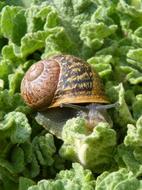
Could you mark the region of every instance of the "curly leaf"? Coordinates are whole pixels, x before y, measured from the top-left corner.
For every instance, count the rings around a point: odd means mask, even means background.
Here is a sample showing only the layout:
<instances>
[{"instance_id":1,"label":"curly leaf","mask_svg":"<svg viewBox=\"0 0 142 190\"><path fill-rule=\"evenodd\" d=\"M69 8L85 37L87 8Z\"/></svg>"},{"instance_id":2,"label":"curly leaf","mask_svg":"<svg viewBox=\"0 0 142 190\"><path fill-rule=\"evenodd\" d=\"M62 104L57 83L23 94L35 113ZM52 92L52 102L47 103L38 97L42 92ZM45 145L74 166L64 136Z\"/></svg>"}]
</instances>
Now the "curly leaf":
<instances>
[{"instance_id":1,"label":"curly leaf","mask_svg":"<svg viewBox=\"0 0 142 190\"><path fill-rule=\"evenodd\" d=\"M131 146L142 146L142 116L137 120L136 124L136 128L134 125L130 124L128 124L128 128L127 135L125 137L124 142L128 147L128 145Z\"/></svg>"},{"instance_id":2,"label":"curly leaf","mask_svg":"<svg viewBox=\"0 0 142 190\"><path fill-rule=\"evenodd\" d=\"M111 167L113 156L113 152L115 148L116 142L116 134L114 130L109 128L111 127L106 123L101 123L96 126L91 133L89 132L85 123L85 120L80 118L74 118L67 121L63 128L62 134L62 138L64 142L60 150L60 155L64 158L74 161L77 161L87 168L88 168L97 173L99 173L108 168Z\"/></svg>"},{"instance_id":3,"label":"curly leaf","mask_svg":"<svg viewBox=\"0 0 142 190\"><path fill-rule=\"evenodd\" d=\"M115 190L123 190L129 188L131 190L138 190L142 188L142 180L138 180L132 173L132 172L127 171L127 170L123 168L119 170L111 173L107 172L105 172L97 178L96 185L96 190L110 190L108 189Z\"/></svg>"},{"instance_id":4,"label":"curly leaf","mask_svg":"<svg viewBox=\"0 0 142 190\"><path fill-rule=\"evenodd\" d=\"M42 180L37 183L37 185L32 186L27 189L30 190L37 190L42 189L40 190L51 189L70 190L72 189L77 190L85 190L85 189L89 190L93 190L95 187L95 181L91 172L91 171L88 170L83 168L83 167L76 163L74 163L73 166L73 168L69 170L64 170L60 172L57 175L55 179L56 180Z\"/></svg>"},{"instance_id":5,"label":"curly leaf","mask_svg":"<svg viewBox=\"0 0 142 190\"><path fill-rule=\"evenodd\" d=\"M142 94L138 94L136 97L136 98L133 102L132 106L134 118L138 119L142 114L142 108L141 110L142 106Z\"/></svg>"},{"instance_id":6,"label":"curly leaf","mask_svg":"<svg viewBox=\"0 0 142 190\"><path fill-rule=\"evenodd\" d=\"M6 6L2 9L1 24L2 32L4 36L5 37L12 40L12 41L18 45L20 45L20 41L22 37L26 32L26 19L24 15L24 10L17 6L17 7Z\"/></svg>"},{"instance_id":7,"label":"curly leaf","mask_svg":"<svg viewBox=\"0 0 142 190\"><path fill-rule=\"evenodd\" d=\"M117 107L116 108L114 112L113 111L114 117L114 121L120 125L120 126L127 127L125 126L129 123L135 123L135 121L132 116L128 106L126 103L125 98L125 93L124 88L122 84L120 84L117 86L113 86L112 83L108 83L109 86L106 85L107 91L107 93L111 100L115 102L116 101L120 102L119 103L119 106Z\"/></svg>"},{"instance_id":8,"label":"curly leaf","mask_svg":"<svg viewBox=\"0 0 142 190\"><path fill-rule=\"evenodd\" d=\"M31 128L25 115L26 114L24 114L20 112L16 112L14 111L9 113L4 116L4 120L0 123L0 131L2 131L9 130L5 132L7 133L7 134L10 138L13 144L14 143L22 143L26 141L30 138L31 132Z\"/></svg>"},{"instance_id":9,"label":"curly leaf","mask_svg":"<svg viewBox=\"0 0 142 190\"><path fill-rule=\"evenodd\" d=\"M36 183L32 180L28 178L22 177L20 177L19 182L19 190L27 190L28 188L29 187L35 184Z\"/></svg>"},{"instance_id":10,"label":"curly leaf","mask_svg":"<svg viewBox=\"0 0 142 190\"><path fill-rule=\"evenodd\" d=\"M112 34L116 31L117 27L118 26L114 25L108 26L101 22L99 23L87 23L82 25L81 29L80 38L84 41L85 45L91 48L96 49L100 48L103 44L104 43L104 39Z\"/></svg>"},{"instance_id":11,"label":"curly leaf","mask_svg":"<svg viewBox=\"0 0 142 190\"><path fill-rule=\"evenodd\" d=\"M36 137L34 138L32 143L35 154L37 158L37 159L41 165L46 166L51 166L53 164L54 160L53 161L53 156L56 151L56 148L54 144L54 140L52 135L47 133L45 136Z\"/></svg>"},{"instance_id":12,"label":"curly leaf","mask_svg":"<svg viewBox=\"0 0 142 190\"><path fill-rule=\"evenodd\" d=\"M97 56L93 57L86 61L90 64L91 64L92 67L98 72L101 77L101 78L105 78L109 79L108 78L112 72L112 69L111 64L113 61L113 59L111 55L100 55L102 56Z\"/></svg>"}]
</instances>

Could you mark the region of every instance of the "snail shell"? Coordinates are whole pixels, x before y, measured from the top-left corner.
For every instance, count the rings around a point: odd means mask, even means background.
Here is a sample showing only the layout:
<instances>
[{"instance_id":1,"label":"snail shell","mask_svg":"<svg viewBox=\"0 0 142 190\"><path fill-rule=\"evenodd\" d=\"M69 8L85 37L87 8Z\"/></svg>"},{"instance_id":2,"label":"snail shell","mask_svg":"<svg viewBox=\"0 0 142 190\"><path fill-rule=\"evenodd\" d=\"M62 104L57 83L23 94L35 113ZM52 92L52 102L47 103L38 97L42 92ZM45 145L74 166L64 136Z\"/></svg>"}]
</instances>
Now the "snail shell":
<instances>
[{"instance_id":1,"label":"snail shell","mask_svg":"<svg viewBox=\"0 0 142 190\"><path fill-rule=\"evenodd\" d=\"M52 107L57 107L64 103L73 103L77 104L82 103L108 103L108 100L105 94L102 82L98 74L93 70L89 64L82 60L78 58L71 55L58 55L50 58L46 60L42 60L32 65L26 73L22 81L21 86L21 94L26 103L31 107L41 111L41 110L45 110Z\"/></svg>"}]
</instances>

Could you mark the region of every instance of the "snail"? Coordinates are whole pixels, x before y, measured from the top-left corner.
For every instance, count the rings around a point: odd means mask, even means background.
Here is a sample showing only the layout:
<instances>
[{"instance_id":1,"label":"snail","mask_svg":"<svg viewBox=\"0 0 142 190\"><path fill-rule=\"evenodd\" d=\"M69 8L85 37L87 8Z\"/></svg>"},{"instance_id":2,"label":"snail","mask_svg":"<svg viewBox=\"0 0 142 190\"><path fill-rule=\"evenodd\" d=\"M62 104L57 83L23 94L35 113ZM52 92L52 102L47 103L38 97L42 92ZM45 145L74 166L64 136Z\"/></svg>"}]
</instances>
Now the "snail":
<instances>
[{"instance_id":1,"label":"snail","mask_svg":"<svg viewBox=\"0 0 142 190\"><path fill-rule=\"evenodd\" d=\"M73 117L78 114L85 117L90 127L97 125L98 122L110 120L106 113L106 109L110 108L115 106L115 104L109 104L109 101L105 94L103 85L101 80L98 74L88 63L83 60L72 55L56 55L48 59L42 60L32 65L26 73L21 83L21 95L27 105L36 110L38 110L37 121L44 126L49 129L48 125L50 121L50 129L55 126L59 129L61 125L69 118Z\"/></svg>"}]
</instances>

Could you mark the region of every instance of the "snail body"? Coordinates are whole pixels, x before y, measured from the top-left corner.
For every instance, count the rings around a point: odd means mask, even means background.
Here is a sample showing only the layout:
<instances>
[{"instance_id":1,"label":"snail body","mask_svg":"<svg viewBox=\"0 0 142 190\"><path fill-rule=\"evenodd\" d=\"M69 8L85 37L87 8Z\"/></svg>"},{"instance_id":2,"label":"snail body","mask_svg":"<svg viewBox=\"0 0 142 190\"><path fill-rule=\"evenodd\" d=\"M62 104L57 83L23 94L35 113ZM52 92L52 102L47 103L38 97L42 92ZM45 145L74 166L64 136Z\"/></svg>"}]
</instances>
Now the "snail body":
<instances>
[{"instance_id":1,"label":"snail body","mask_svg":"<svg viewBox=\"0 0 142 190\"><path fill-rule=\"evenodd\" d=\"M101 80L98 74L93 70L89 64L82 60L78 58L71 55L59 55L51 57L47 60L42 60L32 65L27 72L24 77L21 84L21 94L26 103L31 107L38 110L44 110L55 107L59 107L61 104L70 103L76 104L87 103L108 103L108 100L105 94Z\"/></svg>"}]
</instances>

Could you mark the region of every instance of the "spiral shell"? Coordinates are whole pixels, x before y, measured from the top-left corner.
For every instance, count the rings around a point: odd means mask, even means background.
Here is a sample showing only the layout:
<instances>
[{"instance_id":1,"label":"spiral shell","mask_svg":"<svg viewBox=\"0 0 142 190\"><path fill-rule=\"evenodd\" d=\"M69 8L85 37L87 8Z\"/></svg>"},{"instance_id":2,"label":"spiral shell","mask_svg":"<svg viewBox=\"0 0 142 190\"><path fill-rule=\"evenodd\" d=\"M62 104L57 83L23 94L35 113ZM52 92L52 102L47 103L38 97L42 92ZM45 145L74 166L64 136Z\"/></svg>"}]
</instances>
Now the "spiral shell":
<instances>
[{"instance_id":1,"label":"spiral shell","mask_svg":"<svg viewBox=\"0 0 142 190\"><path fill-rule=\"evenodd\" d=\"M108 100L105 94L103 85L101 80L98 74L93 70L89 64L82 60L78 58L71 55L58 55L46 60L42 60L32 65L27 72L24 77L21 84L21 94L27 104L32 107L40 110L44 110L48 108L61 106L59 104L66 103L77 103L75 104L84 103L108 103Z\"/></svg>"}]
</instances>

